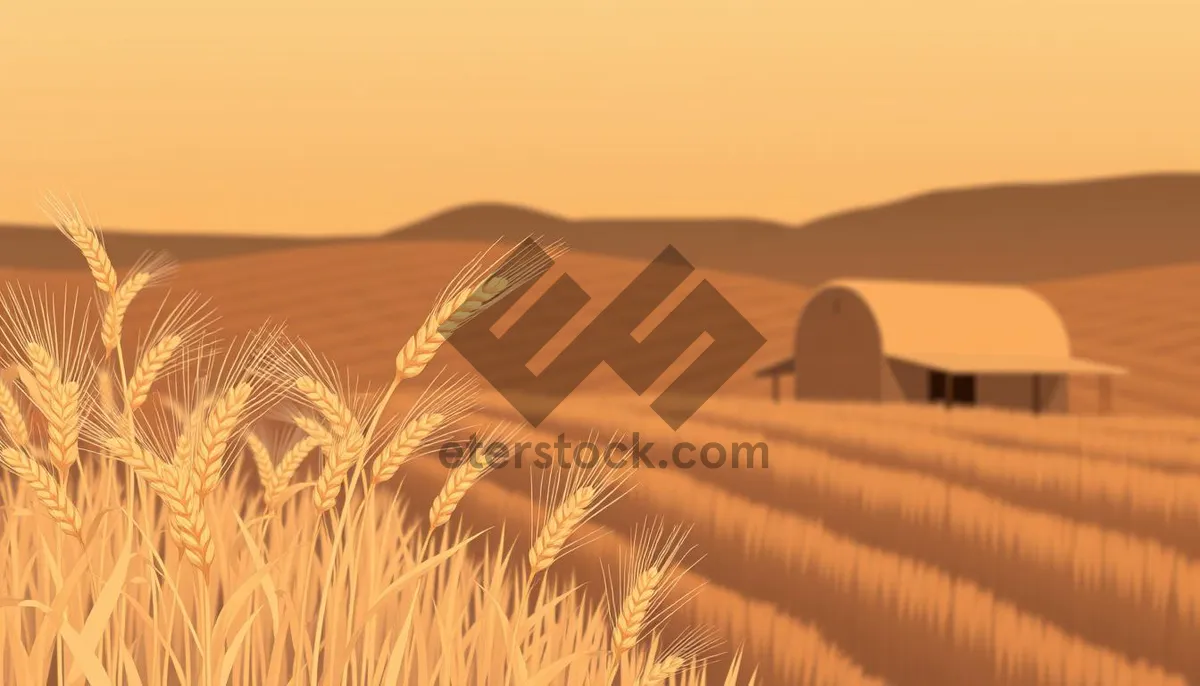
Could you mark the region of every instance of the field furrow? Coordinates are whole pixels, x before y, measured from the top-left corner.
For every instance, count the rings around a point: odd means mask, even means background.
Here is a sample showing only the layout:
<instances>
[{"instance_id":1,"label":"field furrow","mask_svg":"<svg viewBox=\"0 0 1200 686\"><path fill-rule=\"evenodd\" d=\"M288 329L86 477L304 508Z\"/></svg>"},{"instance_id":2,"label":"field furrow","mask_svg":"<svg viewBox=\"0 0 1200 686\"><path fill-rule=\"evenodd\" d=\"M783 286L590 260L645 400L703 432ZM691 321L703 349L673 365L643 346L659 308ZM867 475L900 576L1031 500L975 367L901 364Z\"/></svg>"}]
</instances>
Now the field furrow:
<instances>
[{"instance_id":1,"label":"field furrow","mask_svg":"<svg viewBox=\"0 0 1200 686\"><path fill-rule=\"evenodd\" d=\"M960 579L918 559L881 550L836 533L814 519L797 516L694 478L681 470L657 469L637 473L637 484L617 508L608 508L599 516L605 525L620 531L650 512L663 515L670 521L694 525L693 538L701 550L711 551L696 569L714 581L756 598L772 600L789 612L810 621L865 668L899 684L1049 684L1186 683L1183 679L1087 641L1000 598L982 586ZM500 470L490 478L516 490L528 487L529 475L516 468ZM540 434L532 440L554 440L551 434Z\"/></svg>"}]
</instances>

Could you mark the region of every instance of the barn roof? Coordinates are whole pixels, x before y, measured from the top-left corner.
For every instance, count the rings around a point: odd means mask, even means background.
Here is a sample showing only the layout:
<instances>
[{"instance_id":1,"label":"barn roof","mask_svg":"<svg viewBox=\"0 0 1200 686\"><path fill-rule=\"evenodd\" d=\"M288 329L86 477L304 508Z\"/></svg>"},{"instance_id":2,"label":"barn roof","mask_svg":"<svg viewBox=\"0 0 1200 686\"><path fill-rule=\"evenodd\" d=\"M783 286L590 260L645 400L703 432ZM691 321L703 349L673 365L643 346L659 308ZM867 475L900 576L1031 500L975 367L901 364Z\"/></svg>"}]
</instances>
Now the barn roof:
<instances>
[{"instance_id":1,"label":"barn roof","mask_svg":"<svg viewBox=\"0 0 1200 686\"><path fill-rule=\"evenodd\" d=\"M1072 356L1068 334L1060 316L1045 298L1031 290L1020 286L933 282L841 279L826 283L818 291L841 289L857 296L871 311L878 327L884 356L950 372L1123 374L1125 369Z\"/></svg>"}]
</instances>

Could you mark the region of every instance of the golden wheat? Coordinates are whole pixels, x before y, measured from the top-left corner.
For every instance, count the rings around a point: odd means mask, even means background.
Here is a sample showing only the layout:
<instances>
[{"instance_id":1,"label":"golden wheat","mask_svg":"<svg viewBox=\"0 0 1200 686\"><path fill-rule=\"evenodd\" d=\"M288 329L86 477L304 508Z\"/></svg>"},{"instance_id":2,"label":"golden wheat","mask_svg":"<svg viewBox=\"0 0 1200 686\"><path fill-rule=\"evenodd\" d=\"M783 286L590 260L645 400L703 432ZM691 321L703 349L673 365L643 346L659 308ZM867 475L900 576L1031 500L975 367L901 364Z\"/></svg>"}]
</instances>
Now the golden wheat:
<instances>
[{"instance_id":1,"label":"golden wheat","mask_svg":"<svg viewBox=\"0 0 1200 686\"><path fill-rule=\"evenodd\" d=\"M101 323L101 341L105 351L109 354L116 349L120 342L124 318L129 307L137 295L150 284L153 275L147 272L140 272L131 275L119 286L114 295L110 298L104 311Z\"/></svg>"},{"instance_id":2,"label":"golden wheat","mask_svg":"<svg viewBox=\"0 0 1200 686\"><path fill-rule=\"evenodd\" d=\"M327 456L313 490L313 503L319 512L325 512L333 507L350 470L362 456L367 447L365 438L361 433L352 432L336 444Z\"/></svg>"},{"instance_id":3,"label":"golden wheat","mask_svg":"<svg viewBox=\"0 0 1200 686\"><path fill-rule=\"evenodd\" d=\"M301 376L295 380L295 386L324 417L334 434L340 437L344 437L349 434L360 431L360 425L349 405L335 392L331 388L310 376Z\"/></svg>"},{"instance_id":4,"label":"golden wheat","mask_svg":"<svg viewBox=\"0 0 1200 686\"><path fill-rule=\"evenodd\" d=\"M6 431L10 441L18 448L25 448L29 445L30 439L29 430L19 403L8 384L0 379L0 421Z\"/></svg>"},{"instance_id":5,"label":"golden wheat","mask_svg":"<svg viewBox=\"0 0 1200 686\"><path fill-rule=\"evenodd\" d=\"M428 517L431 532L446 524L459 504L473 485L492 468L492 463L488 460L479 460L472 457L451 470L444 485L435 498L431 506Z\"/></svg>"},{"instance_id":6,"label":"golden wheat","mask_svg":"<svg viewBox=\"0 0 1200 686\"><path fill-rule=\"evenodd\" d=\"M67 208L63 203L53 198L47 198L47 208L56 226L81 253L85 259L94 281L99 291L111 297L116 294L118 287L117 275L109 257L100 234L85 221L76 207Z\"/></svg>"},{"instance_id":7,"label":"golden wheat","mask_svg":"<svg viewBox=\"0 0 1200 686\"><path fill-rule=\"evenodd\" d=\"M413 457L419 446L447 419L443 414L427 412L405 424L375 460L375 471L372 483L379 484L390 480L404 463Z\"/></svg>"},{"instance_id":8,"label":"golden wheat","mask_svg":"<svg viewBox=\"0 0 1200 686\"><path fill-rule=\"evenodd\" d=\"M304 436L287 450L281 457L271 480L267 499L271 504L276 504L291 481L295 473L307 457L316 449L322 447L330 448L333 444L325 443L311 436Z\"/></svg>"},{"instance_id":9,"label":"golden wheat","mask_svg":"<svg viewBox=\"0 0 1200 686\"><path fill-rule=\"evenodd\" d=\"M678 655L670 655L653 664L647 669L640 682L640 686L658 686L673 676L683 668L685 663L684 659Z\"/></svg>"},{"instance_id":10,"label":"golden wheat","mask_svg":"<svg viewBox=\"0 0 1200 686\"><path fill-rule=\"evenodd\" d=\"M29 486L37 500L44 506L58 527L65 533L82 541L83 522L81 514L60 484L49 471L23 451L17 448L7 447L0 450L0 459L10 471Z\"/></svg>"},{"instance_id":11,"label":"golden wheat","mask_svg":"<svg viewBox=\"0 0 1200 686\"><path fill-rule=\"evenodd\" d=\"M426 319L418 330L405 344L396 357L396 380L411 379L420 374L436 354L448 336L476 314L488 303L501 295L510 285L504 277L494 277L474 288L466 288L439 304Z\"/></svg>"},{"instance_id":12,"label":"golden wheat","mask_svg":"<svg viewBox=\"0 0 1200 686\"><path fill-rule=\"evenodd\" d=\"M164 337L146 351L135 368L126 387L126 406L131 410L137 410L145 403L149 396L150 391L158 376L166 366L175 352L183 344L183 337L177 334Z\"/></svg>"},{"instance_id":13,"label":"golden wheat","mask_svg":"<svg viewBox=\"0 0 1200 686\"><path fill-rule=\"evenodd\" d=\"M199 441L195 447L192 462L199 497L203 498L215 488L222 474L223 462L227 446L236 429L253 391L252 384L243 381L233 387L210 408L199 433Z\"/></svg>"},{"instance_id":14,"label":"golden wheat","mask_svg":"<svg viewBox=\"0 0 1200 686\"><path fill-rule=\"evenodd\" d=\"M664 570L652 566L640 573L624 599L613 630L613 649L618 656L634 649L646 626L647 619L656 600L658 591L664 577Z\"/></svg>"},{"instance_id":15,"label":"golden wheat","mask_svg":"<svg viewBox=\"0 0 1200 686\"><path fill-rule=\"evenodd\" d=\"M309 437L316 441L318 445L333 446L336 440L332 433L318 420L303 414L297 413L292 415L292 423Z\"/></svg>"},{"instance_id":16,"label":"golden wheat","mask_svg":"<svg viewBox=\"0 0 1200 686\"><path fill-rule=\"evenodd\" d=\"M532 573L543 571L551 566L561 553L571 537L586 519L597 493L593 486L584 486L568 496L566 500L552 512L530 549L528 559Z\"/></svg>"},{"instance_id":17,"label":"golden wheat","mask_svg":"<svg viewBox=\"0 0 1200 686\"><path fill-rule=\"evenodd\" d=\"M245 435L244 440L249 451L258 474L260 484L266 493L270 494L273 490L273 484L275 472L274 459L266 442L255 433L251 431Z\"/></svg>"},{"instance_id":18,"label":"golden wheat","mask_svg":"<svg viewBox=\"0 0 1200 686\"><path fill-rule=\"evenodd\" d=\"M41 344L31 341L25 345L40 405L38 407L47 421L48 446L48 456L53 465L62 472L69 468L78 460L79 416L79 387L77 383L65 381L61 367L50 352Z\"/></svg>"}]
</instances>

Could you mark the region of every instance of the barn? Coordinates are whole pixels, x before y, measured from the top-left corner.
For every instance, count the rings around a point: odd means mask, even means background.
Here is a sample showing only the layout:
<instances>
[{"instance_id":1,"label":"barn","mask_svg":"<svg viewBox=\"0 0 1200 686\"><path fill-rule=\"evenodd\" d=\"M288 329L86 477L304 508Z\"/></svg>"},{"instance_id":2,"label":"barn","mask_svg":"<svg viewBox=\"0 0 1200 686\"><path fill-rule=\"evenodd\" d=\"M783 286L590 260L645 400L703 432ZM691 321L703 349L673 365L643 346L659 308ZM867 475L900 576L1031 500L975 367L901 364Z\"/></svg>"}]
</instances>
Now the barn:
<instances>
[{"instance_id":1,"label":"barn","mask_svg":"<svg viewBox=\"0 0 1200 686\"><path fill-rule=\"evenodd\" d=\"M823 400L936 402L951 405L979 405L1043 412L1062 412L1068 409L1067 378L1085 374L1098 378L1102 411L1111 403L1110 377L1125 373L1122 368L1072 356L1069 337L1061 317L1041 295L1019 286L883 280L835 280L819 287L804 306L796 330L794 356L757 372L759 376L770 378L778 400L780 376L794 375L796 399Z\"/></svg>"}]
</instances>

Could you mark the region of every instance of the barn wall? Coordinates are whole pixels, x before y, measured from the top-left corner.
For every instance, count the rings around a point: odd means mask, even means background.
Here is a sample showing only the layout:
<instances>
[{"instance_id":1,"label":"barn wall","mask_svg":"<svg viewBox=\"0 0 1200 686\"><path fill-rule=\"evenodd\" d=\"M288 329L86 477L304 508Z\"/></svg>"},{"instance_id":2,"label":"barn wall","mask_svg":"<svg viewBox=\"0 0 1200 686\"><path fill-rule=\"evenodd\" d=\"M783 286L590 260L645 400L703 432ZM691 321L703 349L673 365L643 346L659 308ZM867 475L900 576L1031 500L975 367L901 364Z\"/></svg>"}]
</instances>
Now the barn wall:
<instances>
[{"instance_id":1,"label":"barn wall","mask_svg":"<svg viewBox=\"0 0 1200 686\"><path fill-rule=\"evenodd\" d=\"M912 364L896 360L887 360L885 367L883 397L886 400L903 401L919 403L928 402L929 393L928 382L929 370Z\"/></svg>"},{"instance_id":2,"label":"barn wall","mask_svg":"<svg viewBox=\"0 0 1200 686\"><path fill-rule=\"evenodd\" d=\"M880 336L872 313L854 292L839 288L829 288L812 297L800 315L795 342L795 398L809 400L879 400L884 383Z\"/></svg>"},{"instance_id":3,"label":"barn wall","mask_svg":"<svg viewBox=\"0 0 1200 686\"><path fill-rule=\"evenodd\" d=\"M977 399L979 405L1029 411L1033 410L1033 375L982 375L977 378ZM1059 375L1043 375L1040 380L1040 406L1043 412L1065 412L1067 408L1067 399L1065 378Z\"/></svg>"}]
</instances>

